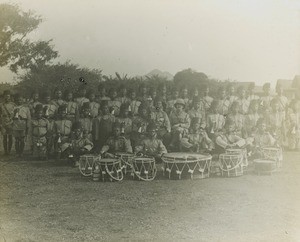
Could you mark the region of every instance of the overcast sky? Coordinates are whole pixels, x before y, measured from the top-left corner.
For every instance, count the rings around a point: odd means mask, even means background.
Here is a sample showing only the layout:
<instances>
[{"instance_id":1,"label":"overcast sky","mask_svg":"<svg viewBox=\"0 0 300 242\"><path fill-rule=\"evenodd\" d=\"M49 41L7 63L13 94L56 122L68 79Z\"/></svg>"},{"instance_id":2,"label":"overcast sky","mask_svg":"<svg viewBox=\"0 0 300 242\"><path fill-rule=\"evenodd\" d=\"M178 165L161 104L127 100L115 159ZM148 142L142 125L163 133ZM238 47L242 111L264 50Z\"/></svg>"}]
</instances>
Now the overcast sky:
<instances>
[{"instance_id":1,"label":"overcast sky","mask_svg":"<svg viewBox=\"0 0 300 242\"><path fill-rule=\"evenodd\" d=\"M4 1L0 2L18 3L23 10L31 9L42 16L44 21L30 37L37 39L53 39L53 43L60 54L60 61L70 60L86 67L102 69L104 74L112 74L116 72L132 75L143 75L156 68L174 74L178 71L189 67L205 73L211 77L221 79L230 79L240 81L255 81L260 84L267 81L275 83L278 78L292 79L296 74L300 74L300 0L167 0L29 0L20 0ZM0 68L1 82L8 81L13 77L6 68Z\"/></svg>"}]
</instances>

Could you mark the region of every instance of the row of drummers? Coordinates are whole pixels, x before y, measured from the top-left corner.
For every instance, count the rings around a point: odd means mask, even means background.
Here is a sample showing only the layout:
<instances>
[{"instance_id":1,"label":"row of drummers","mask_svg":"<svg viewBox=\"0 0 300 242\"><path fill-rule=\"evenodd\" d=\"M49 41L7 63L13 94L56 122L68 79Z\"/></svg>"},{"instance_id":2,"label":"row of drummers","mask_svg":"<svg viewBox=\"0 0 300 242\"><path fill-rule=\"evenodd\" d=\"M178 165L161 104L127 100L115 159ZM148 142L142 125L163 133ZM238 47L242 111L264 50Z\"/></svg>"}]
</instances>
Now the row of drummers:
<instances>
[{"instance_id":1,"label":"row of drummers","mask_svg":"<svg viewBox=\"0 0 300 242\"><path fill-rule=\"evenodd\" d=\"M266 132L266 122L261 118L258 123L258 131L255 136L245 139L237 136L234 131L234 127L231 121L226 122L227 131L223 134L219 134L216 139L216 145L211 141L204 130L199 129L199 125L196 119L192 119L192 133L180 139L180 146L186 151L168 153L167 150L161 140L157 138L157 126L153 123L148 124L147 135L135 148L134 154L130 145L130 141L120 134L121 128L117 123L114 127L114 135L108 139L106 143L101 149L99 154L81 154L75 159L79 159L79 169L83 176L92 176L94 181L105 180L118 181L123 180L124 174L128 174L140 180L149 181L155 179L157 172L157 163L163 163L162 170L164 175L173 179L180 179L184 177L197 178L205 178L209 177L211 173L218 173L228 177L234 177L243 175L244 170L248 167L248 159L257 173L271 173L281 167L283 157L281 148L277 145L276 141L269 132ZM197 135L203 138L203 143L193 143L189 136Z\"/></svg>"}]
</instances>

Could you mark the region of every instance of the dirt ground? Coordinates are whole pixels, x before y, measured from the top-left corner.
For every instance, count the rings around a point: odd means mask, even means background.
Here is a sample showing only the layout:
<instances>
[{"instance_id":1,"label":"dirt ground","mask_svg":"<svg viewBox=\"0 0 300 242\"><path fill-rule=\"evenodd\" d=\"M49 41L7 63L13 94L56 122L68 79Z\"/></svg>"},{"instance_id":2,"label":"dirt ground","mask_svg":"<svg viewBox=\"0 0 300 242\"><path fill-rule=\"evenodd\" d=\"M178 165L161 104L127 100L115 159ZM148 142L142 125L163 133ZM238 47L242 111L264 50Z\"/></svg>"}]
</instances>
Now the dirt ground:
<instances>
[{"instance_id":1,"label":"dirt ground","mask_svg":"<svg viewBox=\"0 0 300 242\"><path fill-rule=\"evenodd\" d=\"M51 160L47 161L10 160L1 158L0 167L1 171L0 182L1 186L0 195L0 241L115 241L119 240L128 241L181 241L185 240L196 241L300 241L300 153L286 152L284 156L284 166L281 171L272 175L258 176L250 172L240 177L232 178L211 178L199 180L170 180L163 178L161 174L153 182L144 182L127 179L120 182L94 182L90 179L81 176L78 169L70 167L65 163Z\"/></svg>"}]
</instances>

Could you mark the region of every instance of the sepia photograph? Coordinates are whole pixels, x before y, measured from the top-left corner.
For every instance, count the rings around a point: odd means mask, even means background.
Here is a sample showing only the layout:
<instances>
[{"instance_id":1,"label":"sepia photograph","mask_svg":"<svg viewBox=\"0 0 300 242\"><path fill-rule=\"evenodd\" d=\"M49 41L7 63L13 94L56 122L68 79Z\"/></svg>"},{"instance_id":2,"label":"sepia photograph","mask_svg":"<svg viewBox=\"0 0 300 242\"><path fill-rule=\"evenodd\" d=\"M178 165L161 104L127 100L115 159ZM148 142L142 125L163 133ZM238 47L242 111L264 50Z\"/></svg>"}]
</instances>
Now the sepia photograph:
<instances>
[{"instance_id":1,"label":"sepia photograph","mask_svg":"<svg viewBox=\"0 0 300 242\"><path fill-rule=\"evenodd\" d=\"M164 241L277 242L300 242L300 0L42 0L0 0L0 242Z\"/></svg>"}]
</instances>

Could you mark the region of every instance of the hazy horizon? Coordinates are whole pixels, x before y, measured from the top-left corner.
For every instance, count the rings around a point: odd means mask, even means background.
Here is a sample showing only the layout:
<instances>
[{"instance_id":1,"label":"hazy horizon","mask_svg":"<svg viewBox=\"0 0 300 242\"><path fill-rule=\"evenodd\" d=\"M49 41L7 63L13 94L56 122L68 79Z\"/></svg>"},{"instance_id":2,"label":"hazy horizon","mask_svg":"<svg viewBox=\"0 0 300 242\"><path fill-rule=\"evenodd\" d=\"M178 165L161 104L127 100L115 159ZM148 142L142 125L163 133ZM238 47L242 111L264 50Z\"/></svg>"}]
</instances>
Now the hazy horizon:
<instances>
[{"instance_id":1,"label":"hazy horizon","mask_svg":"<svg viewBox=\"0 0 300 242\"><path fill-rule=\"evenodd\" d=\"M112 75L117 72L131 76L144 75L154 69L170 72L173 76L178 71L189 68L206 73L209 77L222 80L253 81L260 85L265 82L275 83L279 79L293 79L295 75L300 74L300 0L268 0L262 1L256 0L248 1L244 0L236 1L206 0L200 1L192 0L188 1L178 0L118 0L95 0L83 1L77 0L51 1L25 0L1 1L0 3L17 3L22 10L32 9L44 19L40 26L29 36L33 39L53 39L53 43L60 56L57 61L63 62L69 60L83 67L102 69L104 74ZM12 73L6 68L0 68L1 82L10 81L13 77Z\"/></svg>"}]
</instances>

